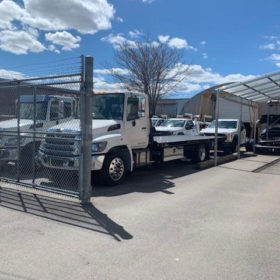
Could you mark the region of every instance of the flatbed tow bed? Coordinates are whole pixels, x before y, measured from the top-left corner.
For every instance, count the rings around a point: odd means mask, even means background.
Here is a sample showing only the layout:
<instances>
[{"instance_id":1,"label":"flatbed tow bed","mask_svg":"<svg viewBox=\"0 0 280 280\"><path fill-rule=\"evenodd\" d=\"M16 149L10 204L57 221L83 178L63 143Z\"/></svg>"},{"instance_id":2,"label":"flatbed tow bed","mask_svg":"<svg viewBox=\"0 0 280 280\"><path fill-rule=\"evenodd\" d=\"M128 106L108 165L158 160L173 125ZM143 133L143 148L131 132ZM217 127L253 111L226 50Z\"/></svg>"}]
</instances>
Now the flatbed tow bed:
<instances>
[{"instance_id":1,"label":"flatbed tow bed","mask_svg":"<svg viewBox=\"0 0 280 280\"><path fill-rule=\"evenodd\" d=\"M215 139L215 137L213 136L203 136L197 135L199 136L178 135L173 135L175 136L155 136L154 135L153 140L155 143L165 145L165 144L170 145L176 145L180 144L185 145L190 145L202 143L206 143L211 142L212 144ZM218 136L219 141L223 140L226 137Z\"/></svg>"},{"instance_id":2,"label":"flatbed tow bed","mask_svg":"<svg viewBox=\"0 0 280 280\"><path fill-rule=\"evenodd\" d=\"M215 136L204 136L196 135L198 136L180 135L172 135L170 136L153 136L153 141L151 145L149 150L151 154L151 161L160 161L164 162L179 159L190 158L197 162L201 162L205 160L209 159L210 150L214 147ZM219 136L217 141L224 141L226 137Z\"/></svg>"}]
</instances>

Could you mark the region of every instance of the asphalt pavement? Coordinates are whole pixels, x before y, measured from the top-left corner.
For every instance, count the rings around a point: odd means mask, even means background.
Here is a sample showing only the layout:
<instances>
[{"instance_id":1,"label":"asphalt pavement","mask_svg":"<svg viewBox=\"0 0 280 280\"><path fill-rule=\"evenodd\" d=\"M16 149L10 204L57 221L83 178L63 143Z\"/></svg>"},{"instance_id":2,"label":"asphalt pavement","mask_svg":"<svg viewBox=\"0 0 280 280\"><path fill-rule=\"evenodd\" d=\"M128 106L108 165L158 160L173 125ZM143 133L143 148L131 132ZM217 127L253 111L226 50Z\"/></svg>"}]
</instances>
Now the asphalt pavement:
<instances>
[{"instance_id":1,"label":"asphalt pavement","mask_svg":"<svg viewBox=\"0 0 280 280\"><path fill-rule=\"evenodd\" d=\"M274 167L273 172L254 172L261 167L273 162L278 157L263 156L245 158L213 168L200 171L188 163L174 162L140 169L130 176L125 183L114 188L94 187L92 205L83 206L73 201L67 201L28 192L19 192L0 183L0 279L146 279L196 279L279 279L280 271L280 196L279 173Z\"/></svg>"}]
</instances>

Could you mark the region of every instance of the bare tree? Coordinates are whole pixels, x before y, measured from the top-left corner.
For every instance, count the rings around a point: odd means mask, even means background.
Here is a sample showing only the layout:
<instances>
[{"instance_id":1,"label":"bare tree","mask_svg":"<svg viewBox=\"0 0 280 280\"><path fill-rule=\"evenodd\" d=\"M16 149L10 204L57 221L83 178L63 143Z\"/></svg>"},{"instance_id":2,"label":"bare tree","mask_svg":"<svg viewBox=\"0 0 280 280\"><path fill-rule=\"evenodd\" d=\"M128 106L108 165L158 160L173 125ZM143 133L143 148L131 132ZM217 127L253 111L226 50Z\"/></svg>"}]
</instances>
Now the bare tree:
<instances>
[{"instance_id":1,"label":"bare tree","mask_svg":"<svg viewBox=\"0 0 280 280\"><path fill-rule=\"evenodd\" d=\"M188 72L187 67L181 63L183 53L177 49L170 48L165 44L164 44L147 40L144 42L136 42L132 45L127 43L120 45L115 52L115 61L118 67L127 70L125 71L116 71L116 68L112 68L111 73L116 80L121 83L123 88L129 91L136 92L143 92L149 96L150 115L154 115L156 110L156 106L161 96L177 89L180 84L185 78Z\"/></svg>"}]
</instances>

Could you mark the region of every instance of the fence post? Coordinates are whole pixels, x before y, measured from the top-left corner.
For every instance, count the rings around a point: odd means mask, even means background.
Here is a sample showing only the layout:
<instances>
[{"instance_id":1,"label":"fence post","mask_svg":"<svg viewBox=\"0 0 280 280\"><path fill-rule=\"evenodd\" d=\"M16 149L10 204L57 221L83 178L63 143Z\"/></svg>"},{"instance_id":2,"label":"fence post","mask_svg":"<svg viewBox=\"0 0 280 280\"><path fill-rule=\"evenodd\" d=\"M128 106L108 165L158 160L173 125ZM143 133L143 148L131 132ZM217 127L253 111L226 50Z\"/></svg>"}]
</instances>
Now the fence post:
<instances>
[{"instance_id":1,"label":"fence post","mask_svg":"<svg viewBox=\"0 0 280 280\"><path fill-rule=\"evenodd\" d=\"M92 160L91 156L92 144L92 106L93 84L93 57L86 57L82 56L82 75L81 88L80 105L81 137L81 154L80 158L79 179L79 191L80 199L84 205L85 204L90 202L91 194L91 168Z\"/></svg>"},{"instance_id":2,"label":"fence post","mask_svg":"<svg viewBox=\"0 0 280 280\"><path fill-rule=\"evenodd\" d=\"M218 128L219 110L219 103L220 93L220 89L217 89L216 94L215 112L215 134L214 151L214 166L217 166L218 162L218 132Z\"/></svg>"}]
</instances>

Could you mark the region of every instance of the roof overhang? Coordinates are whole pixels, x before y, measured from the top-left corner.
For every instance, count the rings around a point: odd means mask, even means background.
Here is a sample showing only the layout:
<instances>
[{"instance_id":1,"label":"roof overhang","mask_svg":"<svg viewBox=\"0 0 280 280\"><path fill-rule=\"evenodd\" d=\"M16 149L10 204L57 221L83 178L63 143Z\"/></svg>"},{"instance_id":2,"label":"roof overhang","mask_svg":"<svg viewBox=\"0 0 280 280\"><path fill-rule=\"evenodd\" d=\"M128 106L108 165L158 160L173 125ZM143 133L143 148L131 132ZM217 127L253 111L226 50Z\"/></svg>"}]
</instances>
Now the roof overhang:
<instances>
[{"instance_id":1,"label":"roof overhang","mask_svg":"<svg viewBox=\"0 0 280 280\"><path fill-rule=\"evenodd\" d=\"M253 102L262 103L268 102L274 100L280 100L280 71L272 73L263 75L253 79L247 80L242 82L238 82L223 86L218 88L219 91L228 93L232 95L238 96Z\"/></svg>"}]
</instances>

